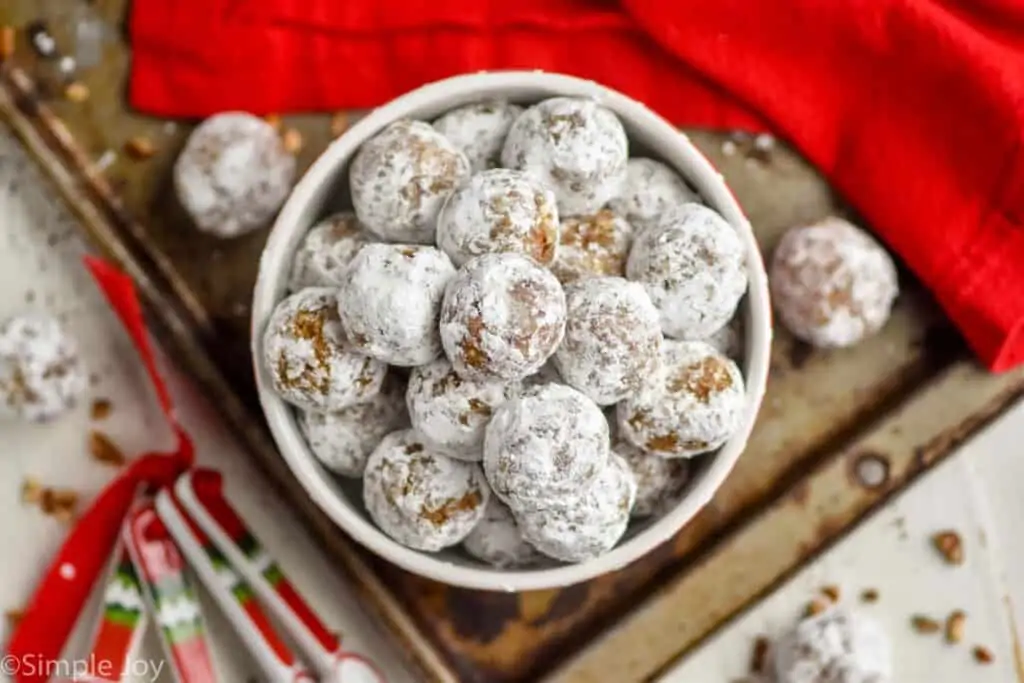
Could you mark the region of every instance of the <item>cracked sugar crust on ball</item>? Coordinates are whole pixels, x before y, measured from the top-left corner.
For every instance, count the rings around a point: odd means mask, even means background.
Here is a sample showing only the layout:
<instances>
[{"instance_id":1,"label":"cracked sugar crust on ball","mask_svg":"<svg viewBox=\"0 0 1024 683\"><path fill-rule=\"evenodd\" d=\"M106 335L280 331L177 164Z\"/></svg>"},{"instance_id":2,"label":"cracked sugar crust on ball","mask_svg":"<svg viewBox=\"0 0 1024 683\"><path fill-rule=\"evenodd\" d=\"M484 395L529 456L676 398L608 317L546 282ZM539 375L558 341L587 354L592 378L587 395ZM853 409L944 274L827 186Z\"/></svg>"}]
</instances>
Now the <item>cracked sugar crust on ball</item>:
<instances>
[{"instance_id":1,"label":"cracked sugar crust on ball","mask_svg":"<svg viewBox=\"0 0 1024 683\"><path fill-rule=\"evenodd\" d=\"M560 226L560 237L557 256L550 269L562 283L569 283L585 277L602 276L624 276L626 262L632 243L634 231L631 224L611 210L603 209L593 215L564 217Z\"/></svg>"},{"instance_id":2,"label":"cracked sugar crust on ball","mask_svg":"<svg viewBox=\"0 0 1024 683\"><path fill-rule=\"evenodd\" d=\"M523 539L520 529L511 511L493 495L488 503L483 517L463 542L463 547L469 555L481 561L496 567L505 569L529 566L543 561L543 555Z\"/></svg>"},{"instance_id":3,"label":"cracked sugar crust on ball","mask_svg":"<svg viewBox=\"0 0 1024 683\"><path fill-rule=\"evenodd\" d=\"M437 231L437 244L458 266L473 258L488 253L519 253L530 257L542 265L548 265L555 260L559 237L559 223L554 194L536 179L522 172L504 169L494 169L476 174L453 192L445 202L438 216Z\"/></svg>"},{"instance_id":4,"label":"cracked sugar crust on ball","mask_svg":"<svg viewBox=\"0 0 1024 683\"><path fill-rule=\"evenodd\" d=\"M342 476L358 478L362 476L369 455L385 436L394 431L408 427L409 423L404 401L405 385L392 373L387 376L380 392L368 400L334 412L322 412L300 411L298 423L316 459L329 470Z\"/></svg>"},{"instance_id":5,"label":"cracked sugar crust on ball","mask_svg":"<svg viewBox=\"0 0 1024 683\"><path fill-rule=\"evenodd\" d=\"M678 173L662 162L647 158L632 158L627 162L626 177L620 194L609 202L609 207L641 229L656 222L668 209L687 203L701 203L700 197L686 183Z\"/></svg>"},{"instance_id":6,"label":"cracked sugar crust on ball","mask_svg":"<svg viewBox=\"0 0 1024 683\"><path fill-rule=\"evenodd\" d=\"M440 334L445 352L459 374L469 378L515 381L537 372L562 341L566 314L565 297L562 287L551 273L528 258L517 254L487 254L465 264L447 286L441 311Z\"/></svg>"},{"instance_id":7,"label":"cracked sugar crust on ball","mask_svg":"<svg viewBox=\"0 0 1024 683\"><path fill-rule=\"evenodd\" d=\"M468 159L454 144L425 122L402 120L393 123L362 145L351 166L349 177L352 200L356 215L367 228L386 241L407 243L430 244L434 243L437 215L447 195L469 177L470 169Z\"/></svg>"},{"instance_id":8,"label":"cracked sugar crust on ball","mask_svg":"<svg viewBox=\"0 0 1024 683\"><path fill-rule=\"evenodd\" d=\"M234 237L264 226L272 219L289 193L295 174L295 159L285 149L275 129L263 120L247 113L233 112L214 115L202 122L191 134L175 164L173 178L176 193L182 205L201 231L223 238Z\"/></svg>"},{"instance_id":9,"label":"cracked sugar crust on ball","mask_svg":"<svg viewBox=\"0 0 1024 683\"><path fill-rule=\"evenodd\" d=\"M892 648L888 637L879 623L865 614L841 607L834 607L801 621L795 628L777 641L772 649L777 683L888 683L892 682Z\"/></svg>"},{"instance_id":10,"label":"cracked sugar crust on ball","mask_svg":"<svg viewBox=\"0 0 1024 683\"><path fill-rule=\"evenodd\" d=\"M618 455L611 453L604 467L588 486L580 487L575 495L557 500L546 508L516 513L524 539L545 555L564 562L581 562L595 558L611 550L625 533L636 497L637 485L627 463Z\"/></svg>"},{"instance_id":11,"label":"cracked sugar crust on ball","mask_svg":"<svg viewBox=\"0 0 1024 683\"><path fill-rule=\"evenodd\" d=\"M406 399L412 425L431 449L455 458L473 461L481 461L485 429L494 411L511 397L517 395L520 389L519 382L508 383L498 380L473 380L461 377L447 359L440 359L429 364L415 368L410 376Z\"/></svg>"},{"instance_id":12,"label":"cracked sugar crust on ball","mask_svg":"<svg viewBox=\"0 0 1024 683\"><path fill-rule=\"evenodd\" d=\"M565 385L547 384L524 389L521 395L509 400L495 411L485 433L483 467L494 493L516 512L544 507L589 485L606 465L609 451L609 432L607 423L599 407L580 392Z\"/></svg>"},{"instance_id":13,"label":"cracked sugar crust on ball","mask_svg":"<svg viewBox=\"0 0 1024 683\"><path fill-rule=\"evenodd\" d=\"M583 393L600 406L611 405L640 392L653 382L661 366L660 350L662 339L659 324L659 314L641 285L616 277L596 277L578 281L565 287L567 313L564 339L554 354L554 363L565 382Z\"/></svg>"},{"instance_id":14,"label":"cracked sugar crust on ball","mask_svg":"<svg viewBox=\"0 0 1024 683\"><path fill-rule=\"evenodd\" d=\"M294 254L289 287L293 293L308 287L338 287L342 282L345 269L360 248L374 239L372 235L361 226L353 212L342 212L327 217L312 227L305 236Z\"/></svg>"},{"instance_id":15,"label":"cracked sugar crust on ball","mask_svg":"<svg viewBox=\"0 0 1024 683\"><path fill-rule=\"evenodd\" d=\"M392 433L384 438L370 456L365 469L363 483L364 502L371 517L381 530L396 541L413 549L433 552L459 543L464 540L484 515L490 492L479 465L446 457L427 448L411 429Z\"/></svg>"},{"instance_id":16,"label":"cracked sugar crust on ball","mask_svg":"<svg viewBox=\"0 0 1024 683\"><path fill-rule=\"evenodd\" d=\"M290 296L279 303L270 318L263 336L263 363L272 380L273 389L284 400L306 410L321 411L339 410L373 397L380 390L387 368L385 364L357 352L346 338L339 319L334 288L308 288Z\"/></svg>"},{"instance_id":17,"label":"cracked sugar crust on ball","mask_svg":"<svg viewBox=\"0 0 1024 683\"><path fill-rule=\"evenodd\" d=\"M746 251L742 241L734 229L719 215L705 206L691 203L674 208L663 214L658 223L647 228L637 236L627 262L627 277L644 285L653 303L660 310L662 331L666 336L681 339L699 339L707 337L721 328L733 317L739 302L747 288Z\"/></svg>"},{"instance_id":18,"label":"cracked sugar crust on ball","mask_svg":"<svg viewBox=\"0 0 1024 683\"><path fill-rule=\"evenodd\" d=\"M516 119L524 111L522 107L499 100L490 100L459 107L448 112L433 122L434 128L447 138L466 155L473 173L500 166L501 151L509 130Z\"/></svg>"},{"instance_id":19,"label":"cracked sugar crust on ball","mask_svg":"<svg viewBox=\"0 0 1024 683\"><path fill-rule=\"evenodd\" d=\"M595 213L620 193L626 178L628 142L624 128L613 112L588 98L555 97L541 102L525 111L512 125L502 151L502 166L529 172L553 189L557 198L559 211L564 216Z\"/></svg>"},{"instance_id":20,"label":"cracked sugar crust on ball","mask_svg":"<svg viewBox=\"0 0 1024 683\"><path fill-rule=\"evenodd\" d=\"M344 329L354 347L362 353L389 364L408 367L425 364L440 356L442 350L437 323L445 288L456 272L447 255L435 248L419 245L397 245L376 243L364 246L351 261L337 295L337 304Z\"/></svg>"},{"instance_id":21,"label":"cracked sugar crust on ball","mask_svg":"<svg viewBox=\"0 0 1024 683\"><path fill-rule=\"evenodd\" d=\"M638 447L663 457L690 457L717 449L731 437L739 425L746 403L743 379L737 365L704 342L682 342L665 339L662 345L663 384L627 399L617 405L617 418L621 436Z\"/></svg>"},{"instance_id":22,"label":"cracked sugar crust on ball","mask_svg":"<svg viewBox=\"0 0 1024 683\"><path fill-rule=\"evenodd\" d=\"M843 347L852 345L878 331L888 319L898 292L897 271L891 258L881 245L867 233L842 219L831 217L815 224L791 229L782 238L773 255L770 271L770 286L773 304L781 321L797 337L818 347Z\"/></svg>"},{"instance_id":23,"label":"cracked sugar crust on ball","mask_svg":"<svg viewBox=\"0 0 1024 683\"><path fill-rule=\"evenodd\" d=\"M644 451L624 439L613 437L612 452L622 458L627 464L637 484L636 500L631 512L632 517L641 518L662 515L680 501L683 490L690 479L690 460L678 458L666 458Z\"/></svg>"},{"instance_id":24,"label":"cracked sugar crust on ball","mask_svg":"<svg viewBox=\"0 0 1024 683\"><path fill-rule=\"evenodd\" d=\"M14 418L37 422L50 420L74 407L84 392L87 384L86 372L80 359L77 344L53 317L37 313L13 317L0 324L0 418Z\"/></svg>"}]
</instances>

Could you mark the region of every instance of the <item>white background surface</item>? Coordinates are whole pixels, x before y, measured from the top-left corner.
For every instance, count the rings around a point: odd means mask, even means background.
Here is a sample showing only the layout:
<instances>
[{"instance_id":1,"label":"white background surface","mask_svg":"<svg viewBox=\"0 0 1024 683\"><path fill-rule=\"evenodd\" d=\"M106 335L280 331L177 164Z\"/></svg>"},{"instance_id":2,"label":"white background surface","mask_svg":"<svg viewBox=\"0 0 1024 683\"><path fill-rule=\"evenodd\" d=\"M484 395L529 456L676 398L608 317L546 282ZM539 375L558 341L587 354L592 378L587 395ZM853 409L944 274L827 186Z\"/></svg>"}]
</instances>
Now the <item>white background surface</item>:
<instances>
[{"instance_id":1,"label":"white background surface","mask_svg":"<svg viewBox=\"0 0 1024 683\"><path fill-rule=\"evenodd\" d=\"M862 607L880 619L895 643L897 683L1008 683L1022 679L1015 666L1013 620L1024 625L1024 498L1019 492L1024 476L1020 445L1024 438L1024 407L1020 405L781 588L664 674L671 683L727 683L745 675L752 641L759 634L774 635L787 628L822 585L836 584L855 605L862 589L876 588L882 596L877 604ZM40 308L61 317L82 346L83 357L98 379L89 396L110 398L115 408L107 421L93 425L88 416L88 402L59 421L48 425L2 424L0 434L0 610L20 608L63 538L66 528L34 507L22 505L18 489L27 475L47 485L71 487L81 492L86 503L113 475L113 469L90 460L85 446L89 429L98 428L111 436L128 455L169 444L171 440L126 336L79 264L83 249L64 210L5 131L0 136L0 318ZM392 681L411 680L393 646L359 608L337 573L217 421L211 408L186 380L163 363L183 421L196 440L200 462L225 471L227 493L305 595L310 597L329 623L341 629L346 647L374 658ZM244 651L212 609L208 610L223 681L242 682L255 673ZM910 616L919 613L942 619L954 608L968 613L965 641L957 647L945 645L939 635L922 636L910 629ZM944 528L955 528L964 536L967 562L957 569L944 564L929 544L930 534ZM970 657L970 645L984 644L996 654L994 664L983 668ZM79 655L96 607L89 611L67 656ZM159 657L159 648L150 636L143 657Z\"/></svg>"}]
</instances>

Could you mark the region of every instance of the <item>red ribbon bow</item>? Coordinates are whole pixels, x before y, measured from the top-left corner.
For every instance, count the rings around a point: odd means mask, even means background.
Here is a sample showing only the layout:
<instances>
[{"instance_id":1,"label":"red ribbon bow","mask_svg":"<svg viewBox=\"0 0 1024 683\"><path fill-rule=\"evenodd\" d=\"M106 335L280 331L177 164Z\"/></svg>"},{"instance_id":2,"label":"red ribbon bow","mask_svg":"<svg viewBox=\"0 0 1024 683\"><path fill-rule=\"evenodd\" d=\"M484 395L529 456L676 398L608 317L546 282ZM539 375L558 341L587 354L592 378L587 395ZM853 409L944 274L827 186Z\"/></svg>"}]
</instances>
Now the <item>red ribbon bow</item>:
<instances>
[{"instance_id":1,"label":"red ribbon bow","mask_svg":"<svg viewBox=\"0 0 1024 683\"><path fill-rule=\"evenodd\" d=\"M140 303L132 280L111 265L98 259L87 257L85 263L129 334L147 371L163 412L177 439L176 448L169 452L151 452L140 455L112 482L104 489L77 523L50 566L32 598L8 645L8 655L23 663L34 662L36 666L21 666L15 677L16 683L44 683L48 678L48 663L57 661L73 627L97 581L105 571L117 544L123 522L140 488L155 489L172 484L178 476L193 464L194 448L189 436L177 421L175 410L165 383L158 370L145 327Z\"/></svg>"}]
</instances>

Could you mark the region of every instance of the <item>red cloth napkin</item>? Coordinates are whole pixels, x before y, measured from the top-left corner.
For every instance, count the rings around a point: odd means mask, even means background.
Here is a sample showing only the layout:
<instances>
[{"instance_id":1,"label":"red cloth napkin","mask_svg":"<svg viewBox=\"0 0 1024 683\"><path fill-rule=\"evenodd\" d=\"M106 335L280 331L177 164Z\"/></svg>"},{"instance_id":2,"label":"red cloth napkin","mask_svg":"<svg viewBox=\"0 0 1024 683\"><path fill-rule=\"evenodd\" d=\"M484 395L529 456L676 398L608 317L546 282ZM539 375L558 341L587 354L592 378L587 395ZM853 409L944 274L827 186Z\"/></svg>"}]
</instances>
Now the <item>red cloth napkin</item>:
<instances>
[{"instance_id":1,"label":"red cloth napkin","mask_svg":"<svg viewBox=\"0 0 1024 683\"><path fill-rule=\"evenodd\" d=\"M536 68L588 77L632 95L677 124L774 130L800 148L932 291L983 361L993 370L1005 370L1024 362L1024 6L1020 0L794 0L755 2L736 0L525 0L471 3L460 0L410 0L388 3L366 0L210 0L204 3L138 0L132 13L133 63L130 92L135 107L160 115L201 116L227 109L246 109L257 113L374 106L425 82L480 69Z\"/></svg>"}]
</instances>

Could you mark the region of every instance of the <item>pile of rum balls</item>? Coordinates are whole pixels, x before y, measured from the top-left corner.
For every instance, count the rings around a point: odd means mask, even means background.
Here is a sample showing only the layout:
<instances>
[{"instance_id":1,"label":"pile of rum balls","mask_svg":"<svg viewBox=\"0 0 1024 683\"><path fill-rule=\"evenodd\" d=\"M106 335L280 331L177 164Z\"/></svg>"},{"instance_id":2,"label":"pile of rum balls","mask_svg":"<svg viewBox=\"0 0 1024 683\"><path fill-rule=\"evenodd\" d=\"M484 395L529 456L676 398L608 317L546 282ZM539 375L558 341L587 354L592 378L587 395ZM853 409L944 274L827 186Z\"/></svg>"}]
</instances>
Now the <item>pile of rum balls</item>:
<instances>
[{"instance_id":1,"label":"pile of rum balls","mask_svg":"<svg viewBox=\"0 0 1024 683\"><path fill-rule=\"evenodd\" d=\"M325 467L344 477L362 478L365 508L382 531L399 543L428 553L461 544L469 555L503 569L547 561L582 562L606 553L622 539L631 518L657 515L676 505L688 481L690 459L719 449L739 427L746 405L743 376L733 359L742 347L735 313L747 288L746 247L734 229L701 199L673 169L653 159L629 157L628 135L614 113L589 98L555 97L525 108L498 100L472 104L448 112L432 123L402 119L389 125L361 146L348 171L353 211L330 216L311 228L294 255L289 294L271 314L262 342L262 360L276 393L299 410L299 423L311 450Z\"/></svg>"}]
</instances>

